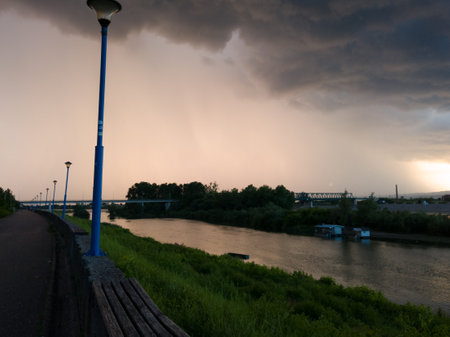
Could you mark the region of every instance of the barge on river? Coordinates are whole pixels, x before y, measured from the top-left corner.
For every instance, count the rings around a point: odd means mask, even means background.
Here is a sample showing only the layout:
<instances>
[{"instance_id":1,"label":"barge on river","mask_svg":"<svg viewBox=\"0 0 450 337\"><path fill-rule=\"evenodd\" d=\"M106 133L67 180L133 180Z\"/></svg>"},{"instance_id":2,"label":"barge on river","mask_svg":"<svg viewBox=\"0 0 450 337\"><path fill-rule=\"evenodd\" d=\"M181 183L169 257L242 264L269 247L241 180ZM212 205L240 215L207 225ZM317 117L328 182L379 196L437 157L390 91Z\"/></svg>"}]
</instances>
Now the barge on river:
<instances>
[{"instance_id":1,"label":"barge on river","mask_svg":"<svg viewBox=\"0 0 450 337\"><path fill-rule=\"evenodd\" d=\"M320 224L322 225L318 225L314 226L315 234L317 236L330 238L331 237L340 237L344 234L343 233L344 226L333 224Z\"/></svg>"}]
</instances>

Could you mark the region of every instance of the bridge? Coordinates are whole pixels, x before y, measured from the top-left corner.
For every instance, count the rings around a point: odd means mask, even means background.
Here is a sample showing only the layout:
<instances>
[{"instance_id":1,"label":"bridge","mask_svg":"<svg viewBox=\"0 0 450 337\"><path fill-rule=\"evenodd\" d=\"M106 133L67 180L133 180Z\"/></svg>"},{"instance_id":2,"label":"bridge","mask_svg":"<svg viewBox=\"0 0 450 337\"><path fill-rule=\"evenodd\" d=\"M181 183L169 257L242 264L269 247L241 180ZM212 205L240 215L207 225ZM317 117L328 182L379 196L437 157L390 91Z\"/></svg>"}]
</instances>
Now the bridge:
<instances>
[{"instance_id":1,"label":"bridge","mask_svg":"<svg viewBox=\"0 0 450 337\"><path fill-rule=\"evenodd\" d=\"M313 192L301 192L299 193L295 193L295 200L300 202L319 201L329 201L338 200L342 199L345 193L334 192L332 193L325 193L321 192L317 193ZM113 199L111 200L102 200L102 204L131 204L136 203L140 204L151 203L169 203L178 202L178 200L172 199L147 199L129 200ZM20 206L33 206L33 207L46 205L45 201L32 200L30 201L20 201ZM92 204L92 200L67 200L65 205L74 205L78 204L90 206ZM62 200L55 200L54 203L56 205L63 205L64 201ZM352 193L347 192L347 198L351 199L355 199ZM51 204L54 202L50 200L46 204Z\"/></svg>"},{"instance_id":2,"label":"bridge","mask_svg":"<svg viewBox=\"0 0 450 337\"><path fill-rule=\"evenodd\" d=\"M169 205L174 202L176 202L179 200L171 199L141 199L137 200L102 200L102 205L107 204L131 204L135 203L139 204L152 203L164 203ZM44 202L46 201L31 200L33 201L21 201L19 202L21 206L42 207L47 207L47 205L52 205L54 201L50 201ZM91 206L93 200L66 200L66 205L74 205L79 204L89 206ZM56 205L64 205L64 200L55 200L54 203Z\"/></svg>"},{"instance_id":3,"label":"bridge","mask_svg":"<svg viewBox=\"0 0 450 337\"><path fill-rule=\"evenodd\" d=\"M328 201L339 200L343 198L345 193L316 193L306 192L302 192L300 193L295 193L295 200L300 202L321 201ZM347 191L346 196L349 199L354 199L353 194L348 192Z\"/></svg>"},{"instance_id":4,"label":"bridge","mask_svg":"<svg viewBox=\"0 0 450 337\"><path fill-rule=\"evenodd\" d=\"M332 193L327 193L319 192L321 193L309 192L302 192L298 193L295 193L295 200L298 202L327 201L334 201L342 199L345 193L334 192ZM178 200L172 199L150 199L128 200L115 199L111 200L102 200L102 205L107 204L133 204L135 203L143 205L146 203L165 203L166 207L170 207L170 204L174 202L178 202ZM47 207L47 205L51 205L54 201L47 201L47 204L45 201L33 200L31 201L20 201L20 206L41 207ZM89 207L92 203L92 200L67 200L65 205L74 205L78 204L85 205ZM354 200L355 198L352 193L347 192L346 197L350 199ZM54 203L56 205L63 205L64 201L62 200L55 200Z\"/></svg>"}]
</instances>

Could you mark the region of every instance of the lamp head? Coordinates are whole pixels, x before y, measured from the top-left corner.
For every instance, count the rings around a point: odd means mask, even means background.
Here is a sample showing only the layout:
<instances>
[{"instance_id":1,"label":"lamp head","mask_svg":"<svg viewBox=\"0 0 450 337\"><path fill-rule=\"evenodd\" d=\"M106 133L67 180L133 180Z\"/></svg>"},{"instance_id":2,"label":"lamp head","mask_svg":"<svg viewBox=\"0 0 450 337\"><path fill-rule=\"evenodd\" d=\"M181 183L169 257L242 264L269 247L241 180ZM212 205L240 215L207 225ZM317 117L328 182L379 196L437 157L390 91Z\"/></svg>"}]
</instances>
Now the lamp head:
<instances>
[{"instance_id":1,"label":"lamp head","mask_svg":"<svg viewBox=\"0 0 450 337\"><path fill-rule=\"evenodd\" d=\"M58 180L54 180L53 182L56 186L57 181Z\"/></svg>"},{"instance_id":2,"label":"lamp head","mask_svg":"<svg viewBox=\"0 0 450 337\"><path fill-rule=\"evenodd\" d=\"M70 161L66 161L68 162L65 162L66 167L69 168L70 167L72 163Z\"/></svg>"},{"instance_id":3,"label":"lamp head","mask_svg":"<svg viewBox=\"0 0 450 337\"><path fill-rule=\"evenodd\" d=\"M119 2L115 0L87 0L87 5L96 12L97 18L101 26L108 26L111 20L112 16L121 10L121 6Z\"/></svg>"}]
</instances>

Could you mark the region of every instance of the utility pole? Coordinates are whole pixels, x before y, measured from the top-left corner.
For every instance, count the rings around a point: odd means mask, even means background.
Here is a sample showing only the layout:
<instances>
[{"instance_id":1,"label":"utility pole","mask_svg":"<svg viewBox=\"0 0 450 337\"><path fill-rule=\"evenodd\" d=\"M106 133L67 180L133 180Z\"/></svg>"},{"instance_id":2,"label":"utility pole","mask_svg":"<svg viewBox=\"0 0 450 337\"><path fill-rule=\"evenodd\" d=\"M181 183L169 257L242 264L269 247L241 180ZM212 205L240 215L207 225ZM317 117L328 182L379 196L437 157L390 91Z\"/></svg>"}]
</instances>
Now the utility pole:
<instances>
[{"instance_id":1,"label":"utility pole","mask_svg":"<svg viewBox=\"0 0 450 337\"><path fill-rule=\"evenodd\" d=\"M396 203L398 203L398 187L396 183L395 187L396 191Z\"/></svg>"}]
</instances>

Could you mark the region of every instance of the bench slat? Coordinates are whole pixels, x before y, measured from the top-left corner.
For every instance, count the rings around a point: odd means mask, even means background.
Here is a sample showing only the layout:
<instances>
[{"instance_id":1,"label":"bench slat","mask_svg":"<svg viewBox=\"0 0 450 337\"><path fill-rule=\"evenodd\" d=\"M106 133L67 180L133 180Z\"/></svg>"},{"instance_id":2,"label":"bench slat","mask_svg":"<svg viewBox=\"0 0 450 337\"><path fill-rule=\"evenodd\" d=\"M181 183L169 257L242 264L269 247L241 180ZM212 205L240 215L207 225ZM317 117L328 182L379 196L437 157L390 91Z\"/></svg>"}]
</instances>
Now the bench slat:
<instances>
[{"instance_id":1,"label":"bench slat","mask_svg":"<svg viewBox=\"0 0 450 337\"><path fill-rule=\"evenodd\" d=\"M149 309L143 301L131 283L127 280L123 280L121 283L125 291L128 295L131 300L148 324L158 337L171 337L173 336L158 320L155 316Z\"/></svg>"},{"instance_id":2,"label":"bench slat","mask_svg":"<svg viewBox=\"0 0 450 337\"><path fill-rule=\"evenodd\" d=\"M108 333L112 337L124 337L124 335L118 324L115 316L112 310L104 292L99 282L94 281L92 285L93 287L94 295L96 299L99 309L101 315Z\"/></svg>"},{"instance_id":3,"label":"bench slat","mask_svg":"<svg viewBox=\"0 0 450 337\"><path fill-rule=\"evenodd\" d=\"M104 292L110 303L116 318L123 330L125 336L130 337L140 337L139 334L133 324L130 320L127 313L123 307L121 303L117 297L113 289L111 284L102 283Z\"/></svg>"},{"instance_id":4,"label":"bench slat","mask_svg":"<svg viewBox=\"0 0 450 337\"><path fill-rule=\"evenodd\" d=\"M124 290L121 283L118 281L113 281L112 285L117 295L128 315L131 319L139 332L143 336L152 336L156 337L156 334L152 330L147 324L145 320L143 319L142 314L139 310L137 310L127 293Z\"/></svg>"},{"instance_id":5,"label":"bench slat","mask_svg":"<svg viewBox=\"0 0 450 337\"><path fill-rule=\"evenodd\" d=\"M128 280L139 295L142 300L147 306L154 315L166 329L170 331L174 336L179 337L189 337L189 335L185 332L177 325L165 315L161 312L157 305L153 302L145 291L136 279L132 278Z\"/></svg>"}]
</instances>

